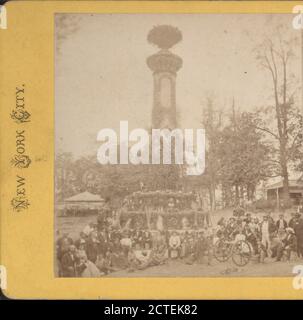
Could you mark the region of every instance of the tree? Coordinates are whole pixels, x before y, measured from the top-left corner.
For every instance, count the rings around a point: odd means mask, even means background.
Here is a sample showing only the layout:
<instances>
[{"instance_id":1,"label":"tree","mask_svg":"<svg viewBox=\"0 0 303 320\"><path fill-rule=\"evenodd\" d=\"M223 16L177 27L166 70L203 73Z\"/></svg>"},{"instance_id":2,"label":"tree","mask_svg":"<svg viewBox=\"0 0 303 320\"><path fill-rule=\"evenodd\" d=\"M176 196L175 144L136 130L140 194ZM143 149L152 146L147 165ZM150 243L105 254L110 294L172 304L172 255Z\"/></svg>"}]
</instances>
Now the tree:
<instances>
[{"instance_id":1,"label":"tree","mask_svg":"<svg viewBox=\"0 0 303 320\"><path fill-rule=\"evenodd\" d=\"M74 161L71 153L60 153L56 155L55 162L55 192L56 202L61 201L70 196L78 192L78 185L76 181L75 171L73 169L73 165Z\"/></svg>"},{"instance_id":2,"label":"tree","mask_svg":"<svg viewBox=\"0 0 303 320\"><path fill-rule=\"evenodd\" d=\"M216 188L219 182L219 177L220 159L218 155L220 146L220 141L222 122L222 115L223 111L215 108L213 99L211 97L207 97L206 104L203 109L202 114L202 123L206 133L206 142L207 146L206 155L206 170L204 174L201 178L208 188L209 192L210 201L211 209L215 211L216 201Z\"/></svg>"},{"instance_id":3,"label":"tree","mask_svg":"<svg viewBox=\"0 0 303 320\"><path fill-rule=\"evenodd\" d=\"M257 54L256 57L259 64L263 69L267 71L271 78L273 98L273 108L266 108L266 111L274 115L276 123L274 127L270 126L265 123L257 128L270 136L271 140L275 140L277 144L275 152L276 156L274 160L278 162L279 166L279 173L283 178L283 192L285 201L289 201L289 169L290 163L297 155L299 145L302 141L302 118L295 104L295 95L297 91L295 87L294 77L290 71L290 66L294 58L294 47L296 39L287 40L282 37L281 32L281 28L278 28L275 34L271 38L267 38L260 44L256 50Z\"/></svg>"},{"instance_id":4,"label":"tree","mask_svg":"<svg viewBox=\"0 0 303 320\"><path fill-rule=\"evenodd\" d=\"M219 151L218 156L221 161L220 176L224 194L228 195L229 199L224 199L230 204L230 198L234 199L233 204L239 204L241 199L253 200L256 188L259 183L267 178L271 173L271 163L268 161L270 157L270 148L263 140L263 133L256 129L256 119L254 113L242 112L237 114L234 107L233 107L229 122L222 131Z\"/></svg>"},{"instance_id":5,"label":"tree","mask_svg":"<svg viewBox=\"0 0 303 320\"><path fill-rule=\"evenodd\" d=\"M119 205L126 196L131 193L142 189L149 190L163 190L167 189L174 190L179 188L179 178L180 168L175 164L167 165L162 164L158 165L145 165L141 164L135 165L131 164L119 165L102 165L97 161L96 156L88 156L79 158L75 160L70 153L57 153L55 161L55 176L56 202L61 201L68 197L80 192L87 191L95 194L99 194L105 198L109 198L113 204Z\"/></svg>"}]
</instances>

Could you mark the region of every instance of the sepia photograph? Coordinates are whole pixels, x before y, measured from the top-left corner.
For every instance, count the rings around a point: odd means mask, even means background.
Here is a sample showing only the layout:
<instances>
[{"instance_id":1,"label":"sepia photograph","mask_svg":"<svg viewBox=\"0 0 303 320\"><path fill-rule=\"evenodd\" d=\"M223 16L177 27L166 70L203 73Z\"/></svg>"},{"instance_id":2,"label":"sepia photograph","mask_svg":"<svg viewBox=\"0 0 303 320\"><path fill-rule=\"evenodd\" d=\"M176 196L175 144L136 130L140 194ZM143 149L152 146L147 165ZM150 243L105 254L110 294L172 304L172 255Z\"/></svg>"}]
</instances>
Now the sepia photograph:
<instances>
[{"instance_id":1,"label":"sepia photograph","mask_svg":"<svg viewBox=\"0 0 303 320\"><path fill-rule=\"evenodd\" d=\"M198 277L293 277L293 267L303 262L303 30L294 29L293 14L122 14L56 13L54 22L55 94L54 242L54 275L61 278Z\"/></svg>"}]
</instances>

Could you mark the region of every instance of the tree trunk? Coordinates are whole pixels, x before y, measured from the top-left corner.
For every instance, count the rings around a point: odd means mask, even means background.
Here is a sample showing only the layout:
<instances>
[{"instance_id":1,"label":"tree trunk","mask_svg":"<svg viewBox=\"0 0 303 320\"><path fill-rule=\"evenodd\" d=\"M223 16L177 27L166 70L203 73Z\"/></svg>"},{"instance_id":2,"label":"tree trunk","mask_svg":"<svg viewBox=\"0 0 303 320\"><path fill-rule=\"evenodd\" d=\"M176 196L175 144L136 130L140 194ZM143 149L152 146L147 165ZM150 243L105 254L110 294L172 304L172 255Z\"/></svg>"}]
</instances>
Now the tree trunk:
<instances>
[{"instance_id":1,"label":"tree trunk","mask_svg":"<svg viewBox=\"0 0 303 320\"><path fill-rule=\"evenodd\" d=\"M288 168L287 164L285 147L286 143L285 144L285 139L282 138L280 141L281 141L280 146L280 161L282 174L283 182L283 197L284 201L288 202L289 200L289 181Z\"/></svg>"},{"instance_id":2,"label":"tree trunk","mask_svg":"<svg viewBox=\"0 0 303 320\"><path fill-rule=\"evenodd\" d=\"M251 185L248 184L246 188L247 192L247 200L250 201L252 200L252 189Z\"/></svg>"},{"instance_id":3,"label":"tree trunk","mask_svg":"<svg viewBox=\"0 0 303 320\"><path fill-rule=\"evenodd\" d=\"M213 197L211 189L211 187L210 185L208 189L209 193L210 205L210 209L212 212L213 202Z\"/></svg>"},{"instance_id":4,"label":"tree trunk","mask_svg":"<svg viewBox=\"0 0 303 320\"><path fill-rule=\"evenodd\" d=\"M238 205L239 205L239 187L236 183L235 188L235 204Z\"/></svg>"},{"instance_id":5,"label":"tree trunk","mask_svg":"<svg viewBox=\"0 0 303 320\"><path fill-rule=\"evenodd\" d=\"M240 198L242 202L244 199L244 189L242 185L240 187Z\"/></svg>"},{"instance_id":6,"label":"tree trunk","mask_svg":"<svg viewBox=\"0 0 303 320\"><path fill-rule=\"evenodd\" d=\"M216 195L215 186L216 185L212 184L212 188L213 202L213 206L212 211L216 210Z\"/></svg>"},{"instance_id":7,"label":"tree trunk","mask_svg":"<svg viewBox=\"0 0 303 320\"><path fill-rule=\"evenodd\" d=\"M215 209L215 189L213 184L212 183L209 187L209 191L210 201L211 211L214 211Z\"/></svg>"},{"instance_id":8,"label":"tree trunk","mask_svg":"<svg viewBox=\"0 0 303 320\"><path fill-rule=\"evenodd\" d=\"M289 184L288 169L286 164L285 163L282 167L283 186L283 199L287 202L288 202L290 198L289 193Z\"/></svg>"}]
</instances>

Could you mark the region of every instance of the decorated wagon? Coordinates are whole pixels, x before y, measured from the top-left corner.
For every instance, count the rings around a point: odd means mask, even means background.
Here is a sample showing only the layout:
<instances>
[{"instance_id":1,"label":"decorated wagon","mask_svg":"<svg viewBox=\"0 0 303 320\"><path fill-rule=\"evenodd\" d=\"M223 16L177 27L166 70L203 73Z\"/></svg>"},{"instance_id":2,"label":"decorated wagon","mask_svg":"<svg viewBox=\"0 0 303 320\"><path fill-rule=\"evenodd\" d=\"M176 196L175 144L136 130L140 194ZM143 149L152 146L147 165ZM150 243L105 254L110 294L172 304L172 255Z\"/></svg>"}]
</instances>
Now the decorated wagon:
<instances>
[{"instance_id":1,"label":"decorated wagon","mask_svg":"<svg viewBox=\"0 0 303 320\"><path fill-rule=\"evenodd\" d=\"M197 195L191 192L173 191L169 190L163 191L158 190L156 191L138 191L126 197L124 201L120 216L121 228L127 226L133 229L164 230L185 230L202 228L206 222L207 214L203 212L197 200Z\"/></svg>"}]
</instances>

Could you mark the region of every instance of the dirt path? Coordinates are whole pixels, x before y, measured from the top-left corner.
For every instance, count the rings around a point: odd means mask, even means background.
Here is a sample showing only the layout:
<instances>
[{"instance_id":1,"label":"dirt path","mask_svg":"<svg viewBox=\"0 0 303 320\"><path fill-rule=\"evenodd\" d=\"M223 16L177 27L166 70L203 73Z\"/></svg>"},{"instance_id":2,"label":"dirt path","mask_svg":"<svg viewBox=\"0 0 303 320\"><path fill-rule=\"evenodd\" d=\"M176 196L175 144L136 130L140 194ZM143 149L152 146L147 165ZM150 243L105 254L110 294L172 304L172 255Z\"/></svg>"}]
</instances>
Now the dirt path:
<instances>
[{"instance_id":1,"label":"dirt path","mask_svg":"<svg viewBox=\"0 0 303 320\"><path fill-rule=\"evenodd\" d=\"M280 276L287 277L287 276L292 277L294 276L292 272L294 265L303 264L303 260L296 260L289 262L276 262L272 260L268 260L264 263L250 263L243 267L237 267L231 262L220 263L214 260L211 265L203 264L196 264L190 265L186 264L182 261L168 261L165 265L150 267L144 270L140 270L133 272L129 272L126 270L117 271L107 276L108 277L238 277L242 276L263 277L276 277Z\"/></svg>"}]
</instances>

